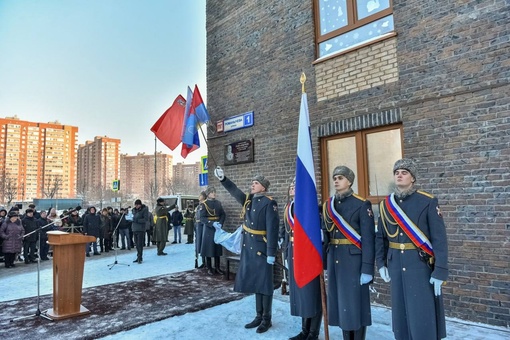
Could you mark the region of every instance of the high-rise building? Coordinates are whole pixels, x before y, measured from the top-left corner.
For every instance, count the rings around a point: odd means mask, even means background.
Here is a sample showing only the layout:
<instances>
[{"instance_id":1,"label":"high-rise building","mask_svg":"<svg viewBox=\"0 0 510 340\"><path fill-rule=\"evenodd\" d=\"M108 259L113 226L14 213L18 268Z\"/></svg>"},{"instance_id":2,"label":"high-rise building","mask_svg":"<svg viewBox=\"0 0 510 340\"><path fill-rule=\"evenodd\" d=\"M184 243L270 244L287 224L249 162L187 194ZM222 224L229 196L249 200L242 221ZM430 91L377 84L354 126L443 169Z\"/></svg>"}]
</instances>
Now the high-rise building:
<instances>
[{"instance_id":1,"label":"high-rise building","mask_svg":"<svg viewBox=\"0 0 510 340\"><path fill-rule=\"evenodd\" d=\"M68 198L75 197L76 169L76 151L78 127L60 124L58 121L46 123L24 121L15 116L13 117L0 118L0 200L4 202L13 201L30 201L35 198Z\"/></svg>"},{"instance_id":2,"label":"high-rise building","mask_svg":"<svg viewBox=\"0 0 510 340\"><path fill-rule=\"evenodd\" d=\"M120 177L122 194L134 199L138 198L147 201L155 201L158 195L172 194L172 186L173 170L172 166L173 160L173 156L157 152L156 163L154 154L139 153L133 157L126 154L121 155Z\"/></svg>"},{"instance_id":3,"label":"high-rise building","mask_svg":"<svg viewBox=\"0 0 510 340\"><path fill-rule=\"evenodd\" d=\"M78 148L77 167L77 194L86 200L98 200L102 201L110 195L112 191L112 181L119 179L120 169L120 139L110 138L106 136L96 136L93 141L88 141L84 144L80 144Z\"/></svg>"},{"instance_id":4,"label":"high-rise building","mask_svg":"<svg viewBox=\"0 0 510 340\"><path fill-rule=\"evenodd\" d=\"M198 194L200 190L199 183L199 175L201 172L201 162L197 162L193 164L178 163L173 166L173 170L174 174L173 179L173 185L174 191L178 193L189 194Z\"/></svg>"}]
</instances>

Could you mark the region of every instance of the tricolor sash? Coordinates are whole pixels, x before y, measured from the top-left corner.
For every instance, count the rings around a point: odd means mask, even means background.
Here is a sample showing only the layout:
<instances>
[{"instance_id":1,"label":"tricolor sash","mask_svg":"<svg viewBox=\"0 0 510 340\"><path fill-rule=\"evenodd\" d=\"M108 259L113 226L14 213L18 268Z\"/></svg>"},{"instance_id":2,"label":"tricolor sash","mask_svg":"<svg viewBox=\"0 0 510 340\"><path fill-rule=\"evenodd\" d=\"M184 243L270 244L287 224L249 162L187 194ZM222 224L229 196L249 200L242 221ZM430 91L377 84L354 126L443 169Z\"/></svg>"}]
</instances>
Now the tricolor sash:
<instances>
[{"instance_id":1,"label":"tricolor sash","mask_svg":"<svg viewBox=\"0 0 510 340\"><path fill-rule=\"evenodd\" d=\"M434 253L430 242L426 236L410 219L401 208L397 204L394 197L394 192L387 197L385 201L385 206L390 214L414 244L416 246L425 252L429 255L433 257Z\"/></svg>"},{"instance_id":2,"label":"tricolor sash","mask_svg":"<svg viewBox=\"0 0 510 340\"><path fill-rule=\"evenodd\" d=\"M335 210L334 205L334 200L331 196L328 200L327 208L329 215L335 225L342 234L353 244L360 249L362 244L361 241L361 237L353 227Z\"/></svg>"},{"instance_id":3,"label":"tricolor sash","mask_svg":"<svg viewBox=\"0 0 510 340\"><path fill-rule=\"evenodd\" d=\"M294 231L294 217L292 211L293 211L294 201L291 201L285 208L285 216L288 223L292 231L293 229Z\"/></svg>"}]
</instances>

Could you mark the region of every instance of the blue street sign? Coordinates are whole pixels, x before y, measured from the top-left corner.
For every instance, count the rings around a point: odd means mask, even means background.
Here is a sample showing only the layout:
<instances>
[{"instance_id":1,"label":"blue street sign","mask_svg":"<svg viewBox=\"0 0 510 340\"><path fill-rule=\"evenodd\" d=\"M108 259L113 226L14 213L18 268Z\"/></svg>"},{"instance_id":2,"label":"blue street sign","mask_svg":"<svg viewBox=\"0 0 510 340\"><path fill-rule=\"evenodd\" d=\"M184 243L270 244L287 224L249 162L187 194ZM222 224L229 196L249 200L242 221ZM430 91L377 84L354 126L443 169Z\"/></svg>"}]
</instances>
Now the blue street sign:
<instances>
[{"instance_id":1,"label":"blue street sign","mask_svg":"<svg viewBox=\"0 0 510 340\"><path fill-rule=\"evenodd\" d=\"M254 122L254 111L250 111L242 114L224 119L223 124L224 128L224 132L226 132L253 126Z\"/></svg>"},{"instance_id":2,"label":"blue street sign","mask_svg":"<svg viewBox=\"0 0 510 340\"><path fill-rule=\"evenodd\" d=\"M207 186L208 184L208 175L206 174L199 174L199 186Z\"/></svg>"},{"instance_id":3,"label":"blue street sign","mask_svg":"<svg viewBox=\"0 0 510 340\"><path fill-rule=\"evenodd\" d=\"M120 180L114 180L112 183L112 191L116 191L120 190Z\"/></svg>"},{"instance_id":4,"label":"blue street sign","mask_svg":"<svg viewBox=\"0 0 510 340\"><path fill-rule=\"evenodd\" d=\"M207 174L208 172L208 168L207 155L201 157L201 173L203 174Z\"/></svg>"}]
</instances>

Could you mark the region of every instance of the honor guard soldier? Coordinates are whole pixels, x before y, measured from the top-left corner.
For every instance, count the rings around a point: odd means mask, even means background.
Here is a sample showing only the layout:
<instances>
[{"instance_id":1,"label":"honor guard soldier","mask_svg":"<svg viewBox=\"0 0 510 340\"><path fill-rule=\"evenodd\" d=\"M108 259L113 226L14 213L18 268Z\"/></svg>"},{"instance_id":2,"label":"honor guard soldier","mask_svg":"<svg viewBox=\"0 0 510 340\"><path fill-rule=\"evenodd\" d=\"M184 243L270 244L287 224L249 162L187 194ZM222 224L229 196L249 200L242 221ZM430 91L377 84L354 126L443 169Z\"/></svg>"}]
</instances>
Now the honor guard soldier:
<instances>
[{"instance_id":1,"label":"honor guard soldier","mask_svg":"<svg viewBox=\"0 0 510 340\"><path fill-rule=\"evenodd\" d=\"M251 184L251 190L249 194L243 192L229 179L224 174L222 168L218 167L215 170L215 175L224 187L243 207L243 216L244 222L243 226L242 245L239 265L235 280L234 291L245 293L255 293L256 307L256 316L253 321L245 325L245 328L257 328L257 333L264 333L271 327L272 303L274 289L273 280L273 269L278 243L279 220L277 202L270 197L266 195L270 182L263 176L254 177Z\"/></svg>"},{"instance_id":2,"label":"honor guard soldier","mask_svg":"<svg viewBox=\"0 0 510 340\"><path fill-rule=\"evenodd\" d=\"M355 178L353 171L345 166L337 166L333 172L335 195L329 198L323 205L323 215L326 232L325 239L327 246L327 262L328 284L327 296L328 300L328 318L330 326L339 326L342 330L344 340L364 340L366 335L366 327L371 325L371 315L369 283L373 281L374 267L375 228L371 202L355 194L351 188Z\"/></svg>"},{"instance_id":3,"label":"honor guard soldier","mask_svg":"<svg viewBox=\"0 0 510 340\"><path fill-rule=\"evenodd\" d=\"M289 273L288 277L290 290L289 294L291 315L302 317L302 329L300 333L288 340L317 340L320 330L320 325L322 317L321 301L320 280L319 276L301 288L298 287L294 278L294 268L293 264L294 250L294 207L295 185L295 178L291 183L288 190L289 200L285 207L284 214L284 243L286 251L286 258L288 259Z\"/></svg>"},{"instance_id":4,"label":"honor guard soldier","mask_svg":"<svg viewBox=\"0 0 510 340\"><path fill-rule=\"evenodd\" d=\"M209 186L205 191L207 198L201 206L199 216L200 214L200 220L203 225L203 233L201 243L202 243L200 252L202 256L206 258L206 264L209 275L223 274L220 268L220 257L222 254L222 246L214 242L215 225L221 227L224 223L226 216L220 201L216 200L216 190L213 186ZM215 268L212 267L212 259L214 256Z\"/></svg>"},{"instance_id":5,"label":"honor guard soldier","mask_svg":"<svg viewBox=\"0 0 510 340\"><path fill-rule=\"evenodd\" d=\"M376 239L376 263L383 280L391 283L392 328L396 340L422 340L446 338L446 329L443 302L441 294L441 286L448 276L446 231L437 198L425 192L416 189L414 185L418 168L413 160L404 158L397 161L393 167L395 190L380 205L380 214Z\"/></svg>"}]
</instances>

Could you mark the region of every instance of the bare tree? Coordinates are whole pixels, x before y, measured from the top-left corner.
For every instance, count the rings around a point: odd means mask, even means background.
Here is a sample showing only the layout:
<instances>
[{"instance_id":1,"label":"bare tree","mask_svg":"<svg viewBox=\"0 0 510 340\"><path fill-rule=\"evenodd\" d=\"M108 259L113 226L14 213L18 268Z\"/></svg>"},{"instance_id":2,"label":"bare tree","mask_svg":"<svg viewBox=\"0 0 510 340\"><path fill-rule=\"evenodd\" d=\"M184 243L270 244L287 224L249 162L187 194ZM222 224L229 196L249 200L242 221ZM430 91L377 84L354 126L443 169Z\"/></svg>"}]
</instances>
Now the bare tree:
<instances>
[{"instance_id":1,"label":"bare tree","mask_svg":"<svg viewBox=\"0 0 510 340\"><path fill-rule=\"evenodd\" d=\"M98 209L102 209L104 200L105 199L107 190L102 184L98 183L94 188L94 193L95 198L99 201L100 208Z\"/></svg>"},{"instance_id":2,"label":"bare tree","mask_svg":"<svg viewBox=\"0 0 510 340\"><path fill-rule=\"evenodd\" d=\"M88 186L85 180L81 179L77 184L77 186L76 193L77 191L77 196L82 199L82 200L85 204L87 201L87 197L89 192Z\"/></svg>"},{"instance_id":3,"label":"bare tree","mask_svg":"<svg viewBox=\"0 0 510 340\"><path fill-rule=\"evenodd\" d=\"M171 179L167 179L163 184L162 193L165 195L170 195L175 194L174 185L172 180Z\"/></svg>"},{"instance_id":4,"label":"bare tree","mask_svg":"<svg viewBox=\"0 0 510 340\"><path fill-rule=\"evenodd\" d=\"M148 184L149 185L145 187L144 197L149 199L151 203L150 204L153 208L156 201L159 196L159 186L154 180L150 180Z\"/></svg>"},{"instance_id":5,"label":"bare tree","mask_svg":"<svg viewBox=\"0 0 510 340\"><path fill-rule=\"evenodd\" d=\"M44 181L42 189L43 193L46 197L51 199L54 198L58 198L56 197L58 193L58 192L62 187L63 182L62 175L56 175L52 176L48 176L47 180Z\"/></svg>"},{"instance_id":6,"label":"bare tree","mask_svg":"<svg viewBox=\"0 0 510 340\"><path fill-rule=\"evenodd\" d=\"M17 184L15 179L11 177L7 177L4 182L4 192L5 198L7 202L7 204L9 207L11 203L17 196L18 189Z\"/></svg>"},{"instance_id":7,"label":"bare tree","mask_svg":"<svg viewBox=\"0 0 510 340\"><path fill-rule=\"evenodd\" d=\"M5 176L0 176L0 202L4 202L5 196Z\"/></svg>"}]
</instances>

